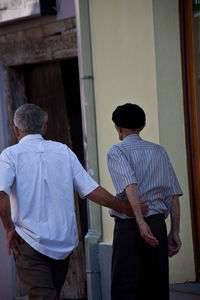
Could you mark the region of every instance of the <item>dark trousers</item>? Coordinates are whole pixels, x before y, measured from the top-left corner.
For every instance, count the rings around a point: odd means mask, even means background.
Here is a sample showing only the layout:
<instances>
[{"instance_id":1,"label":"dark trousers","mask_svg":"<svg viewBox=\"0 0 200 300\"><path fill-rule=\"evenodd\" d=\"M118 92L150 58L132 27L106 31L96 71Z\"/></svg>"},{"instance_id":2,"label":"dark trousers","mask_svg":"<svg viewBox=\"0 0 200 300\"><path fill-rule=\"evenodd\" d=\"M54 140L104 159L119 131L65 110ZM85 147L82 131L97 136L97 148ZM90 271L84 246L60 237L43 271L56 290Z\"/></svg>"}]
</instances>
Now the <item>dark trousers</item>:
<instances>
[{"instance_id":1,"label":"dark trousers","mask_svg":"<svg viewBox=\"0 0 200 300\"><path fill-rule=\"evenodd\" d=\"M149 299L158 300L169 300L169 283L168 260L168 247L166 226L163 215L155 215L145 218L145 219L154 235L159 241L159 245L155 247L150 246L141 238L138 227L135 220L116 220L115 225L113 246L112 269L111 295L113 300L145 300Z\"/></svg>"},{"instance_id":2,"label":"dark trousers","mask_svg":"<svg viewBox=\"0 0 200 300\"><path fill-rule=\"evenodd\" d=\"M53 259L41 254L28 245L25 241L24 243L19 245L20 256L15 256L16 267L19 278L22 283L27 294L30 300L58 300L62 286L66 277L69 261L69 256L64 260L57 260Z\"/></svg>"}]
</instances>

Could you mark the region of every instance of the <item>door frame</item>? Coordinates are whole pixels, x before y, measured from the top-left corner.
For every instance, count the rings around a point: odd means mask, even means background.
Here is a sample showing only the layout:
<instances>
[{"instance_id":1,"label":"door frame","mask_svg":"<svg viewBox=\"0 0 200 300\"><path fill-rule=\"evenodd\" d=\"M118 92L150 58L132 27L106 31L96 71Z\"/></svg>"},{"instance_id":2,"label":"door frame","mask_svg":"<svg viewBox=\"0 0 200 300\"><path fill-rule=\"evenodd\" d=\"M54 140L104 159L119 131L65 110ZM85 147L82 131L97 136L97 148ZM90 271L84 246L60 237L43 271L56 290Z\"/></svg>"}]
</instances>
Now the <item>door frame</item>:
<instances>
[{"instance_id":1,"label":"door frame","mask_svg":"<svg viewBox=\"0 0 200 300\"><path fill-rule=\"evenodd\" d=\"M196 86L195 60L194 51L194 40L193 17L193 9L192 0L179 0L180 29L181 41L182 74L183 83L184 107L185 118L186 138L188 169L189 186L190 194L190 201L192 220L192 226L194 245L194 252L196 276L196 281L200 282L200 259L199 255L200 251L200 153L199 126L197 105Z\"/></svg>"}]
</instances>

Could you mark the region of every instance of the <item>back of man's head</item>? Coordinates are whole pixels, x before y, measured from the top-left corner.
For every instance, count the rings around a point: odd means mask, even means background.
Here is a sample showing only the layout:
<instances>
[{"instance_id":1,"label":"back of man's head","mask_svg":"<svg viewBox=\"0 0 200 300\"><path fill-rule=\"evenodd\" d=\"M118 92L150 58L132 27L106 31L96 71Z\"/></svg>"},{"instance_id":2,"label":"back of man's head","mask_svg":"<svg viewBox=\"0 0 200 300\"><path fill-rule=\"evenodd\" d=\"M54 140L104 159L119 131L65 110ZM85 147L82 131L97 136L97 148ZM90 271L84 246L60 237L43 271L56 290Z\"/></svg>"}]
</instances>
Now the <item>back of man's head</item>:
<instances>
[{"instance_id":1,"label":"back of man's head","mask_svg":"<svg viewBox=\"0 0 200 300\"><path fill-rule=\"evenodd\" d=\"M133 130L138 129L144 126L145 124L146 119L145 114L142 108L135 104L127 103L126 104L119 106L116 108L112 115L112 120L115 124L117 126L123 128L131 129Z\"/></svg>"},{"instance_id":2,"label":"back of man's head","mask_svg":"<svg viewBox=\"0 0 200 300\"><path fill-rule=\"evenodd\" d=\"M30 134L40 134L42 133L44 124L48 121L48 116L47 112L43 111L39 106L32 104L24 104L19 107L16 111L14 117L14 125L19 129L21 133Z\"/></svg>"}]
</instances>

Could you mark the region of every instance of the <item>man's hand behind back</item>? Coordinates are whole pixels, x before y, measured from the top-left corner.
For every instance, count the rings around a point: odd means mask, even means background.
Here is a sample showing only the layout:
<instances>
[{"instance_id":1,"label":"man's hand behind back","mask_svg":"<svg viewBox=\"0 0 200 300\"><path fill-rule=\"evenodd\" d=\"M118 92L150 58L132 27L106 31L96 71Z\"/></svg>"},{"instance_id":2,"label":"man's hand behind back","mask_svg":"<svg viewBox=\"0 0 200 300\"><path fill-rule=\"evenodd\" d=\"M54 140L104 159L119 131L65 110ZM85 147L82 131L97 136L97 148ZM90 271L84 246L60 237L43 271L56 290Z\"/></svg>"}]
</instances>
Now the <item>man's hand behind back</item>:
<instances>
[{"instance_id":1,"label":"man's hand behind back","mask_svg":"<svg viewBox=\"0 0 200 300\"><path fill-rule=\"evenodd\" d=\"M147 203L146 205L146 200L142 200L140 201L140 205L141 211L143 216L146 216L149 210ZM127 206L127 210L126 215L130 217L135 217L133 210L129 202L126 202Z\"/></svg>"},{"instance_id":2,"label":"man's hand behind back","mask_svg":"<svg viewBox=\"0 0 200 300\"><path fill-rule=\"evenodd\" d=\"M138 224L138 225L140 232L140 233L142 237L145 241L147 243L151 246L156 247L159 243L156 237L153 236L155 235L153 235L149 226L145 221L142 222Z\"/></svg>"}]
</instances>

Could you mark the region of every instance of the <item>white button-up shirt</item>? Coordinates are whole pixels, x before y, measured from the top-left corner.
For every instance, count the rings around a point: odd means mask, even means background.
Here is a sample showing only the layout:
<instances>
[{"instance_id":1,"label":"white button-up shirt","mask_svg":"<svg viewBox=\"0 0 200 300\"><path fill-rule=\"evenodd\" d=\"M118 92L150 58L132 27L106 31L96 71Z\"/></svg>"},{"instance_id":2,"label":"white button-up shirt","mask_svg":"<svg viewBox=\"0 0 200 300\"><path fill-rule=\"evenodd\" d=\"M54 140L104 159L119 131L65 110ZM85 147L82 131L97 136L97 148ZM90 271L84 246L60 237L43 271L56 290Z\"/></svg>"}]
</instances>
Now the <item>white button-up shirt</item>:
<instances>
[{"instance_id":1,"label":"white button-up shirt","mask_svg":"<svg viewBox=\"0 0 200 300\"><path fill-rule=\"evenodd\" d=\"M31 247L43 254L56 259L63 259L69 255L78 244L78 235L74 202L74 194L73 187L83 199L88 194L99 186L88 174L82 166L73 152L66 145L53 141L45 140L38 134L33 135L28 135L21 139L18 144L7 148L0 154L0 190L10 195L11 211L12 218L17 232Z\"/></svg>"}]
</instances>

